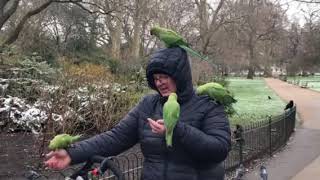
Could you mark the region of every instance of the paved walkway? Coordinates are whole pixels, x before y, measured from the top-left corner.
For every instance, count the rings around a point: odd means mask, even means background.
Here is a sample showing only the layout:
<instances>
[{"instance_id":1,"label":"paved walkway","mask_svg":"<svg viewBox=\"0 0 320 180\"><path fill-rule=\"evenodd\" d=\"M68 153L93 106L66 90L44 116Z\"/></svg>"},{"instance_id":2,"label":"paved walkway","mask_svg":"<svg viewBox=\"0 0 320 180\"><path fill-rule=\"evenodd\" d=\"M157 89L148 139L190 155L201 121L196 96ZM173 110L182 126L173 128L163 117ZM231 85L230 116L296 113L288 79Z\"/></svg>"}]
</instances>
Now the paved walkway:
<instances>
[{"instance_id":1,"label":"paved walkway","mask_svg":"<svg viewBox=\"0 0 320 180\"><path fill-rule=\"evenodd\" d=\"M276 79L267 79L265 79L267 84L271 88L285 101L293 100L296 104L299 118L302 122L301 126L297 127L292 139L288 144L284 151L283 150L265 163L268 171L269 180L316 180L320 179L320 93L315 91L301 88L281 81ZM251 180L259 180L259 170L256 169L246 175L244 179Z\"/></svg>"}]
</instances>

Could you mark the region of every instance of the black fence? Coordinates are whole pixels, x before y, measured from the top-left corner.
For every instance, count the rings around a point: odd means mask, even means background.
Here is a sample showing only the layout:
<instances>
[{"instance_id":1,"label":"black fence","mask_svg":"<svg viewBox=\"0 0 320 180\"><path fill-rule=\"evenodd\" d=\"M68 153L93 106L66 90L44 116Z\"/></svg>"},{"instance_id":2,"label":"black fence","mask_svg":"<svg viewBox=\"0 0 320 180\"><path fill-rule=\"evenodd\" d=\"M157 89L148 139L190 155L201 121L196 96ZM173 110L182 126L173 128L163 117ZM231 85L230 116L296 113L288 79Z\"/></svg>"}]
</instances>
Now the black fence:
<instances>
[{"instance_id":1,"label":"black fence","mask_svg":"<svg viewBox=\"0 0 320 180\"><path fill-rule=\"evenodd\" d=\"M271 116L262 121L254 123L244 127L237 125L235 130L233 132L233 140L232 149L228 157L224 163L227 171L232 171L237 168L240 164L244 164L265 155L271 155L280 148L286 145L289 138L294 131L296 119L296 107L293 107L282 114L278 116L271 117Z\"/></svg>"},{"instance_id":2,"label":"black fence","mask_svg":"<svg viewBox=\"0 0 320 180\"><path fill-rule=\"evenodd\" d=\"M245 164L253 160L266 155L271 155L280 148L286 145L289 138L294 131L296 118L296 106L284 112L282 115L271 117L271 116L262 121L251 124L247 126L236 125L236 127L233 132L232 145L232 149L224 163L225 168L228 173L232 172L242 164ZM131 153L115 157L114 160L118 165L125 175L125 179L130 180L135 180L140 179L141 174L141 170L143 166L143 157L140 151L137 153ZM117 179L111 172L107 172L107 177L104 179Z\"/></svg>"}]
</instances>

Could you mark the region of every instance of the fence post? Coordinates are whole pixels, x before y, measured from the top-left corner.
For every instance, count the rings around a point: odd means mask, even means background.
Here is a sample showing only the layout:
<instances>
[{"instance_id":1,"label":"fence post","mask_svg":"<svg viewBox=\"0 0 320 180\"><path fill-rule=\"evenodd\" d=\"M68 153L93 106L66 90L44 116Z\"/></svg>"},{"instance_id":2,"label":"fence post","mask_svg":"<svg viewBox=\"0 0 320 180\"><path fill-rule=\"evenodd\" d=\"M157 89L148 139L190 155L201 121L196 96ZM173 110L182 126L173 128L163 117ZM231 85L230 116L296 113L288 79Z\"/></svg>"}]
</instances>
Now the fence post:
<instances>
[{"instance_id":1,"label":"fence post","mask_svg":"<svg viewBox=\"0 0 320 180\"><path fill-rule=\"evenodd\" d=\"M242 143L240 140L239 145L239 152L240 160L239 165L243 164L243 150Z\"/></svg>"},{"instance_id":2,"label":"fence post","mask_svg":"<svg viewBox=\"0 0 320 180\"><path fill-rule=\"evenodd\" d=\"M295 112L291 112L290 116L290 120L294 122L291 123L293 123L291 131L290 135L291 133L292 135L292 131L293 133L295 129L296 119L297 107L296 106L292 107L294 108L293 111Z\"/></svg>"},{"instance_id":3,"label":"fence post","mask_svg":"<svg viewBox=\"0 0 320 180\"><path fill-rule=\"evenodd\" d=\"M272 122L271 116L268 116L269 130L269 149L270 157L272 157L272 130L271 126Z\"/></svg>"},{"instance_id":4,"label":"fence post","mask_svg":"<svg viewBox=\"0 0 320 180\"><path fill-rule=\"evenodd\" d=\"M285 111L283 120L284 122L284 137L285 135L284 140L284 144L285 144L287 140L288 135L287 131L288 132L287 126L287 122L286 122L288 118L286 113Z\"/></svg>"},{"instance_id":5,"label":"fence post","mask_svg":"<svg viewBox=\"0 0 320 180\"><path fill-rule=\"evenodd\" d=\"M244 142L243 133L243 127L241 125L237 124L236 126L236 130L234 131L235 137L235 139L237 143L239 146L239 167L242 163L243 165L243 146Z\"/></svg>"}]
</instances>

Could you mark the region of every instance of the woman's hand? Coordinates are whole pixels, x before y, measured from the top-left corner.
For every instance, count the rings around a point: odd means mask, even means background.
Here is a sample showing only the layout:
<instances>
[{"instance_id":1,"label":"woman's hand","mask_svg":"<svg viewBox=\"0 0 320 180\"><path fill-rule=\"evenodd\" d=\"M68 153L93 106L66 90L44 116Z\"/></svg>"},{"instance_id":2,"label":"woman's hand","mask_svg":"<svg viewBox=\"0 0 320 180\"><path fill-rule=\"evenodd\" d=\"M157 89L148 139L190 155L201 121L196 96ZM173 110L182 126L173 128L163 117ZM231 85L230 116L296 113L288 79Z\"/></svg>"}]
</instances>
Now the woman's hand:
<instances>
[{"instance_id":1,"label":"woman's hand","mask_svg":"<svg viewBox=\"0 0 320 180\"><path fill-rule=\"evenodd\" d=\"M49 159L43 163L45 163L45 166L50 167L48 168L56 170L60 170L64 169L70 165L71 161L71 159L69 155L66 150L62 149L58 150L49 152L45 157Z\"/></svg>"},{"instance_id":2,"label":"woman's hand","mask_svg":"<svg viewBox=\"0 0 320 180\"><path fill-rule=\"evenodd\" d=\"M163 119L155 120L154 120L150 118L149 118L147 119L152 130L152 132L156 133L157 134L165 134L166 128L165 130L164 121Z\"/></svg>"}]
</instances>

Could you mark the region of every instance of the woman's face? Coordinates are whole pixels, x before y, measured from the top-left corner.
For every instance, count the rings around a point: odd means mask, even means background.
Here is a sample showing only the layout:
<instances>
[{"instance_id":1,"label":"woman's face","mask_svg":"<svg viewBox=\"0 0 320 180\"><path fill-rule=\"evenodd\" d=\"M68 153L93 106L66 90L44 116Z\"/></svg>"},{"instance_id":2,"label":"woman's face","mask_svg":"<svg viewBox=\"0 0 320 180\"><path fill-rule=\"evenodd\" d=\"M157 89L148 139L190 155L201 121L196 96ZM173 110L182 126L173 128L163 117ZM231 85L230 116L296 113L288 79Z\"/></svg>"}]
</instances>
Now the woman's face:
<instances>
[{"instance_id":1,"label":"woman's face","mask_svg":"<svg viewBox=\"0 0 320 180\"><path fill-rule=\"evenodd\" d=\"M153 74L154 82L156 87L162 96L169 96L171 92L176 92L176 84L173 79L169 76L165 74L160 74L160 73L158 74Z\"/></svg>"}]
</instances>

